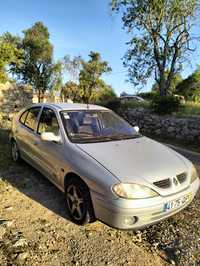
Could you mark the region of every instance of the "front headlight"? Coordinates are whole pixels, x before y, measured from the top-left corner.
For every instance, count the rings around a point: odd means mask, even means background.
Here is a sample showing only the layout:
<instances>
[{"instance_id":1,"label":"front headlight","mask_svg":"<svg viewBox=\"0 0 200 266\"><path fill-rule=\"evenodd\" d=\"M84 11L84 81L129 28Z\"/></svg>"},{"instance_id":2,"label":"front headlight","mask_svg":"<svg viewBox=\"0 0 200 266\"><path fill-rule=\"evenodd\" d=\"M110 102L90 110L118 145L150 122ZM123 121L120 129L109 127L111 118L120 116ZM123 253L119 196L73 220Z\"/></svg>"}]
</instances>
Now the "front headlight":
<instances>
[{"instance_id":1,"label":"front headlight","mask_svg":"<svg viewBox=\"0 0 200 266\"><path fill-rule=\"evenodd\" d=\"M159 195L158 194L158 193L151 189L145 186L136 184L130 184L120 183L113 186L113 190L116 195L122 198L131 199L140 199L151 198Z\"/></svg>"},{"instance_id":2,"label":"front headlight","mask_svg":"<svg viewBox=\"0 0 200 266\"><path fill-rule=\"evenodd\" d=\"M193 165L191 175L191 179L190 183L192 183L198 178L198 174L196 169Z\"/></svg>"}]
</instances>

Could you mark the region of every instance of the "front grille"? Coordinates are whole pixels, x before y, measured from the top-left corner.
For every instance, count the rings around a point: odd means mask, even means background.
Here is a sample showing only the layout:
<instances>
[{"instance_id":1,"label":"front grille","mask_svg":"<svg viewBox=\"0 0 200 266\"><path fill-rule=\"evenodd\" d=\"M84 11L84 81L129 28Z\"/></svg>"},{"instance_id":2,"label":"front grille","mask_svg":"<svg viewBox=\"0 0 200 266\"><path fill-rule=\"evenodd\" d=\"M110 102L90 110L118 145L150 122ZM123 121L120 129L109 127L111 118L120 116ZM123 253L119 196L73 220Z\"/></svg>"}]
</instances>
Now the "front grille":
<instances>
[{"instance_id":1,"label":"front grille","mask_svg":"<svg viewBox=\"0 0 200 266\"><path fill-rule=\"evenodd\" d=\"M160 188L161 188L165 189L170 187L171 181L170 183L170 179L162 179L164 180L157 181L153 183L154 185Z\"/></svg>"},{"instance_id":2,"label":"front grille","mask_svg":"<svg viewBox=\"0 0 200 266\"><path fill-rule=\"evenodd\" d=\"M180 183L181 183L185 182L187 178L187 174L186 173L182 173L178 175L177 174L177 178L179 182Z\"/></svg>"}]
</instances>

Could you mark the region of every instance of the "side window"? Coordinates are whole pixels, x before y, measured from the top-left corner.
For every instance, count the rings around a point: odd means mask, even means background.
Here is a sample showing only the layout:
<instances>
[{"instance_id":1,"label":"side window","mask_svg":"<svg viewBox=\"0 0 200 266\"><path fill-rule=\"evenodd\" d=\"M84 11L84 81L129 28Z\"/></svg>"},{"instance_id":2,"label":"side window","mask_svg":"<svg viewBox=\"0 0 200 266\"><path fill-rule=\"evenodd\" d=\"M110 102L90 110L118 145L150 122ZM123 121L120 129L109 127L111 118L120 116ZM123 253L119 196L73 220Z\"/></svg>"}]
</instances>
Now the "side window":
<instances>
[{"instance_id":1,"label":"side window","mask_svg":"<svg viewBox=\"0 0 200 266\"><path fill-rule=\"evenodd\" d=\"M28 110L23 113L22 114L19 120L22 124L24 124L26 117L28 113Z\"/></svg>"},{"instance_id":2,"label":"side window","mask_svg":"<svg viewBox=\"0 0 200 266\"><path fill-rule=\"evenodd\" d=\"M29 110L28 114L25 120L25 126L26 126L34 131L35 130L37 129L38 116L40 111L41 107L37 107L29 109Z\"/></svg>"},{"instance_id":3,"label":"side window","mask_svg":"<svg viewBox=\"0 0 200 266\"><path fill-rule=\"evenodd\" d=\"M59 136L59 126L56 115L55 114L53 110L45 107L42 112L39 123L38 129L38 133L40 134L44 132L51 132L55 134L57 136Z\"/></svg>"}]
</instances>

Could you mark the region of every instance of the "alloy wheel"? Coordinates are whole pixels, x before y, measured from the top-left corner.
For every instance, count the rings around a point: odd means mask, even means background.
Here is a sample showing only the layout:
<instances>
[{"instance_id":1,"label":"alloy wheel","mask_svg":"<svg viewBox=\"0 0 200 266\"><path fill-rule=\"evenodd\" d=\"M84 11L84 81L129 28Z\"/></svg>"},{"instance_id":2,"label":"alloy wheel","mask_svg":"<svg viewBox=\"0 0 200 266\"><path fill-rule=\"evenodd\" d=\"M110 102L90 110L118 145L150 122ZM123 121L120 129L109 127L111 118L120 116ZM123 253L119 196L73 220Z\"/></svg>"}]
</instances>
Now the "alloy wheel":
<instances>
[{"instance_id":1,"label":"alloy wheel","mask_svg":"<svg viewBox=\"0 0 200 266\"><path fill-rule=\"evenodd\" d=\"M79 188L72 184L68 186L66 193L68 208L71 214L76 220L80 220L83 219L84 216L86 211L84 204L84 199L82 193L79 189Z\"/></svg>"}]
</instances>

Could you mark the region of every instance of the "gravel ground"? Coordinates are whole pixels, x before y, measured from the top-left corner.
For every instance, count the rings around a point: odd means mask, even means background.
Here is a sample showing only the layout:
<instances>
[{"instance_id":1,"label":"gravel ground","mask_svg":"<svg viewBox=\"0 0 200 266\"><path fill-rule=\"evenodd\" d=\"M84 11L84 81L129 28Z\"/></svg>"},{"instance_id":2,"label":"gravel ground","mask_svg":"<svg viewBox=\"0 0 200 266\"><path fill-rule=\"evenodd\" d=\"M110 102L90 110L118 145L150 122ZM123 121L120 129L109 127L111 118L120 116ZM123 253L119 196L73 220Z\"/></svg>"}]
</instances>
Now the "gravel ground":
<instances>
[{"instance_id":1,"label":"gravel ground","mask_svg":"<svg viewBox=\"0 0 200 266\"><path fill-rule=\"evenodd\" d=\"M99 222L96 222L83 227L74 224L70 222L65 212L65 203L63 195L46 179L30 166L23 162L19 165L12 163L9 156L6 135L1 133L0 138L0 246L0 265L110 265L167 265L172 264L181 265L200 265L200 192L190 206L178 214L169 219L138 232L130 231L121 231L113 229ZM194 161L200 174L200 156L187 153L183 154Z\"/></svg>"}]
</instances>

